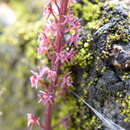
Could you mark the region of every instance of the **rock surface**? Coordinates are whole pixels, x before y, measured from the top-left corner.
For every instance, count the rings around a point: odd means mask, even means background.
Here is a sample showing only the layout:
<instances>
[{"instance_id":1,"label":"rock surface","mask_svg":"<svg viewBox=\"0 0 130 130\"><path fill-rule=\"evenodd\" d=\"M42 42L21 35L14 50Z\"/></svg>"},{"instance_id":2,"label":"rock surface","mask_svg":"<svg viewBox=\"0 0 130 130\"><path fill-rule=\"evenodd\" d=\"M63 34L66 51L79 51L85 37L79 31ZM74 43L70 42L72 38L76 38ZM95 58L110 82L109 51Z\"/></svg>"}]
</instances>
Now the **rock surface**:
<instances>
[{"instance_id":1,"label":"rock surface","mask_svg":"<svg viewBox=\"0 0 130 130\"><path fill-rule=\"evenodd\" d=\"M130 36L130 28L128 14L128 8L118 4L113 6L107 5L103 6L101 17L101 21L103 21L98 30L93 31L89 30L93 33L91 33L90 50L86 52L86 56L91 51L93 58L90 65L85 66L81 66L75 65L72 70L76 74L74 86L75 86L75 91L98 111L104 115L105 115L114 122L118 124L127 130L130 130ZM80 120L79 122L75 120L74 121L75 115L72 119L73 125L79 130L108 130L104 127L98 122L94 121L94 114L89 111L80 101L77 102L79 110L75 113ZM88 30L85 33L81 35L81 39L84 45L87 40ZM76 73L75 69L78 70Z\"/></svg>"}]
</instances>

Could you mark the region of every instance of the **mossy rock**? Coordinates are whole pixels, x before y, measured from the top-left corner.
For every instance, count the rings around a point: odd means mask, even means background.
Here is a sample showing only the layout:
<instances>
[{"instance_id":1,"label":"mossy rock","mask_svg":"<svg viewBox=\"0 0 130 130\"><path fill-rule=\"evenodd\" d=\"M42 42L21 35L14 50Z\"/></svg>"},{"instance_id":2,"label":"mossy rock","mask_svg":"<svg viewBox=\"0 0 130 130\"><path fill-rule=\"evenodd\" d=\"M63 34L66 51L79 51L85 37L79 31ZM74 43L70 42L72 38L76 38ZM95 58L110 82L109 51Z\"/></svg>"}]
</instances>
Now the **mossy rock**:
<instances>
[{"instance_id":1,"label":"mossy rock","mask_svg":"<svg viewBox=\"0 0 130 130\"><path fill-rule=\"evenodd\" d=\"M98 6L100 11L98 17L95 18L98 22L100 21L98 28L90 28L87 24L95 20L94 16L92 19L88 18L87 20L83 17L85 13L86 17L88 12L80 12L84 9L79 9L77 14L86 22L81 33L81 38L77 50L78 54L76 58L74 63L71 68L72 68L74 83L74 91L80 95L84 99L98 111L107 117L127 130L129 130L130 126L130 104L129 106L130 100L129 98L130 94L130 36L130 28L129 21L128 10L121 5L114 5L108 2L101 5L101 3L99 1L95 3L91 2L91 6L96 5L96 7L100 3L100 7ZM72 129L74 126L76 130L106 130L106 129L99 120L95 116L81 101L77 101L77 105L75 110L72 115ZM87 5L85 4L86 0L81 2L76 6L83 6L88 9Z\"/></svg>"}]
</instances>

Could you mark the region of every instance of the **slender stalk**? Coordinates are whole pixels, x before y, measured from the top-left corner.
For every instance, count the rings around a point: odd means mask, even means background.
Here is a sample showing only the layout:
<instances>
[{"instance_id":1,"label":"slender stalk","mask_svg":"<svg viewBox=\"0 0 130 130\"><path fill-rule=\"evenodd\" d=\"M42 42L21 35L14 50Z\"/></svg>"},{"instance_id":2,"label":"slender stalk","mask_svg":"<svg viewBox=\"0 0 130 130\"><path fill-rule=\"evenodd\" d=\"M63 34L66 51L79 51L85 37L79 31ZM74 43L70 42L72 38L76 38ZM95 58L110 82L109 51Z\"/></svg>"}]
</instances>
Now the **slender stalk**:
<instances>
[{"instance_id":1,"label":"slender stalk","mask_svg":"<svg viewBox=\"0 0 130 130\"><path fill-rule=\"evenodd\" d=\"M37 88L39 81L44 87L44 91L40 90L38 94L39 99L39 103L42 103L45 107L44 119L44 123L40 125L40 122L38 118L33 114L29 113L27 114L28 120L28 127L32 129L33 125L37 125L43 130L52 130L53 128L51 122L52 122L52 118L55 101L55 95L56 91L65 93L67 88L73 85L69 74L63 76L62 81L59 79L60 73L59 73L61 69L63 63L71 61L71 60L74 56L74 50L66 51L64 48L66 43L70 42L70 44L72 43L75 45L74 43L76 43L78 38L79 38L79 33L80 24L77 20L69 11L70 7L69 6L71 0L49 0L47 11L48 16L47 18L52 15L54 18L54 22L53 20L51 27L50 25L45 27L45 32L42 32L39 37L40 45L39 43L38 54L40 55L45 54L49 55L48 56L51 60L51 68L46 67L42 67L39 72L39 73L32 71L31 71L33 75L30 78L32 86ZM65 42L64 38L67 31L68 33L71 29L75 30L75 35L70 34L71 38ZM51 42L52 44L52 40L50 40L50 36L47 34L49 29L52 34L56 32L55 40L53 44L50 45ZM44 76L48 81L49 79L49 85L45 82L41 80L44 79ZM58 13L54 10L53 6L54 3L55 7L57 7ZM59 87L60 85L63 88L57 89L57 85L60 83ZM54 25L55 27L52 26Z\"/></svg>"},{"instance_id":2,"label":"slender stalk","mask_svg":"<svg viewBox=\"0 0 130 130\"><path fill-rule=\"evenodd\" d=\"M58 23L59 21L59 29L58 27L57 33L58 31L56 38L55 43L57 47L57 50L55 50L59 53L60 52L62 47L64 43L63 44L64 32L64 25L61 25L60 22L61 24L64 20L64 19L63 15L64 17L67 13L68 4L68 0L64 0L64 1L61 0L60 7L60 14L59 12L60 17ZM45 108L45 122L46 130L52 130L51 122L52 118L52 116L53 104L52 104L48 102L46 107ZM54 71L54 68L57 74L56 79L55 81L51 83L50 88L50 92L54 92L54 93L54 96L55 94L54 89L55 91L55 87L57 83L59 70L60 70L60 62L58 62L55 66L55 59L54 61L53 59L52 68ZM54 55L54 59L56 58L55 53Z\"/></svg>"},{"instance_id":3,"label":"slender stalk","mask_svg":"<svg viewBox=\"0 0 130 130\"><path fill-rule=\"evenodd\" d=\"M51 119L52 119L52 109L53 109L53 104L49 103L47 105L46 108L45 108L46 110L45 110L45 118L47 118L45 119L45 128L46 128L45 130L52 130L52 127L51 127ZM44 129L43 130L44 130Z\"/></svg>"}]
</instances>

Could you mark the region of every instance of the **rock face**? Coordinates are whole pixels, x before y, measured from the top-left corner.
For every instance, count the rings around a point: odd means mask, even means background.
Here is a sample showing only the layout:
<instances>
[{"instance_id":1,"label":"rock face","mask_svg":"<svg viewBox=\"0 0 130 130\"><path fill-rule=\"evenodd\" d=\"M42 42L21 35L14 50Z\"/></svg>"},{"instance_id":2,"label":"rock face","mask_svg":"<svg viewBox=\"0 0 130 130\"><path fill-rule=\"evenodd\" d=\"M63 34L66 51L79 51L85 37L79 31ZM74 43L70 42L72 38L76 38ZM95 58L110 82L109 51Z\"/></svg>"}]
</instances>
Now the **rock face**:
<instances>
[{"instance_id":1,"label":"rock face","mask_svg":"<svg viewBox=\"0 0 130 130\"><path fill-rule=\"evenodd\" d=\"M82 39L84 45L87 40L88 42L87 35L91 31L91 40L87 43L90 45L90 49L85 54L91 53L93 58L90 65L84 66L77 64L72 69L76 76L74 85L75 87L75 91L98 111L104 115L105 115L114 122L118 124L127 130L130 130L130 36L130 28L128 14L128 10L121 5L105 5L102 9L101 17L100 21L102 22L98 30L93 30L95 31L88 30L84 32L81 36L81 41ZM77 101L78 109L72 117L72 122L77 130L96 130L100 129L103 130L108 129L104 127L95 119L94 114L89 111L81 102ZM76 116L80 121L75 120ZM75 67L77 71L75 73ZM86 36L86 41L84 40Z\"/></svg>"},{"instance_id":2,"label":"rock face","mask_svg":"<svg viewBox=\"0 0 130 130\"><path fill-rule=\"evenodd\" d=\"M14 11L12 10L14 9L12 9L5 3L0 2L0 25L7 26L5 27L10 26L16 22L16 16Z\"/></svg>"}]
</instances>

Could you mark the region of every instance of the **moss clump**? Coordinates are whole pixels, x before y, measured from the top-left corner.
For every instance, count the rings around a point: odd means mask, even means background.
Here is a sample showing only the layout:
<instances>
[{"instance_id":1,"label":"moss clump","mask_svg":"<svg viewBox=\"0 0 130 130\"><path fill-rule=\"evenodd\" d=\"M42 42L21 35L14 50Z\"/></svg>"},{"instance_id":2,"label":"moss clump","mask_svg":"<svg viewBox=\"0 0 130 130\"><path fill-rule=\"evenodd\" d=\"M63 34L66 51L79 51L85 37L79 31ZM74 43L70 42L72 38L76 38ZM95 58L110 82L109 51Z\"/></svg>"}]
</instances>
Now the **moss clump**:
<instances>
[{"instance_id":1,"label":"moss clump","mask_svg":"<svg viewBox=\"0 0 130 130\"><path fill-rule=\"evenodd\" d=\"M89 109L80 101L76 102L78 103L75 108L75 111L73 111L73 114L71 118L73 121L71 125L72 125L72 129L69 130L76 130L74 129L79 130L93 130L95 128L101 129L102 127L100 124L99 120L96 120L98 119L94 116L93 115Z\"/></svg>"},{"instance_id":2,"label":"moss clump","mask_svg":"<svg viewBox=\"0 0 130 130\"><path fill-rule=\"evenodd\" d=\"M94 29L94 30L99 28L100 22L99 23L99 19L101 12L101 3L99 1L95 1L95 3L93 3L88 0L82 0L82 4L80 3L76 3L74 6L75 14L79 17L83 18L84 22L84 25L85 29Z\"/></svg>"},{"instance_id":3,"label":"moss clump","mask_svg":"<svg viewBox=\"0 0 130 130\"><path fill-rule=\"evenodd\" d=\"M93 59L93 55L91 50L92 46L91 42L92 42L91 36L92 38L91 33L88 33L86 37L86 38L81 37L83 38L79 41L77 49L78 53L76 57L75 58L74 65L77 65L86 67L91 65ZM85 37L85 34L83 34L85 32L82 32L82 34L81 35Z\"/></svg>"},{"instance_id":4,"label":"moss clump","mask_svg":"<svg viewBox=\"0 0 130 130\"><path fill-rule=\"evenodd\" d=\"M124 119L124 122L128 122L129 124L130 120L130 95L126 95L125 98L122 93L118 93L117 96L117 100L116 101L120 106L121 107L120 114L123 115Z\"/></svg>"},{"instance_id":5,"label":"moss clump","mask_svg":"<svg viewBox=\"0 0 130 130\"><path fill-rule=\"evenodd\" d=\"M130 72L128 71L129 72L124 72L121 77L122 77L122 80L126 80L130 79Z\"/></svg>"}]
</instances>

